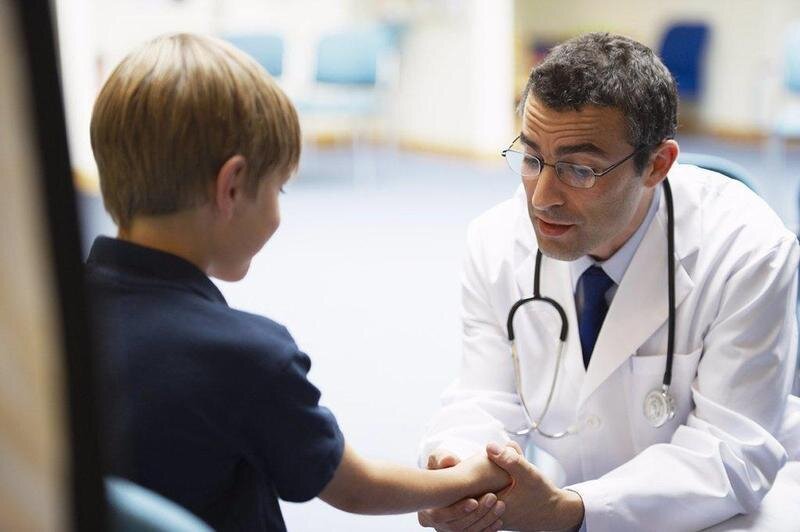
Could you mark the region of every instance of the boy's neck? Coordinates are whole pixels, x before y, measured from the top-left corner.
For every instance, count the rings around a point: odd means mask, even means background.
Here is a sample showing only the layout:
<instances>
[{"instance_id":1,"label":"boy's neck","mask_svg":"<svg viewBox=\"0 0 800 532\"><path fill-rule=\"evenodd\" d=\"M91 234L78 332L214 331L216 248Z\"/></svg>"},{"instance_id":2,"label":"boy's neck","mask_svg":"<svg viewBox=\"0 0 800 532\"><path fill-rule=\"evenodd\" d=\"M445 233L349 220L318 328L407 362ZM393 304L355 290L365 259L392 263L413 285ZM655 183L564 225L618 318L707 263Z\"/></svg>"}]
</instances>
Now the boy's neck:
<instances>
[{"instance_id":1,"label":"boy's neck","mask_svg":"<svg viewBox=\"0 0 800 532\"><path fill-rule=\"evenodd\" d=\"M211 246L207 236L209 228L207 221L202 214L194 209L174 214L157 216L138 216L125 228L119 228L117 238L139 245L175 255L193 264L204 272L208 272L211 261Z\"/></svg>"}]
</instances>

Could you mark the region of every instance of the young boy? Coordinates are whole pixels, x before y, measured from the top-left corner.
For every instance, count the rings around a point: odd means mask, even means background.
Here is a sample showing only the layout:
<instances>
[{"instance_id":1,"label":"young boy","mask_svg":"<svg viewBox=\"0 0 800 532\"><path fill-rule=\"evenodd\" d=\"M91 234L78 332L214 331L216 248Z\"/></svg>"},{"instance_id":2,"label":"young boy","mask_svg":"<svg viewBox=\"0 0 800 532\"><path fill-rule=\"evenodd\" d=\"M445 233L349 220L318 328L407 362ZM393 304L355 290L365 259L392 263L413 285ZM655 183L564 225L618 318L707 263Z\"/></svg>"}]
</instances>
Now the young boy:
<instances>
[{"instance_id":1,"label":"young boy","mask_svg":"<svg viewBox=\"0 0 800 532\"><path fill-rule=\"evenodd\" d=\"M247 272L252 258L279 227L278 195L299 162L300 128L293 105L260 66L232 46L214 39L184 34L155 39L127 56L113 72L97 97L90 132L105 206L119 227L117 239L100 237L93 245L87 265L87 283L92 299L106 402L105 423L109 452L109 473L129 478L178 502L218 529L285 530L277 499L302 502L317 496L339 509L362 514L399 513L444 506L471 495L501 490L510 478L484 456L441 471L424 471L371 461L358 456L345 442L332 414L318 404L320 393L306 378L311 364L284 327L265 318L229 308L209 276L228 281L239 281ZM498 517L488 511L480 525L500 528ZM464 510L479 505L470 499Z\"/></svg>"}]
</instances>

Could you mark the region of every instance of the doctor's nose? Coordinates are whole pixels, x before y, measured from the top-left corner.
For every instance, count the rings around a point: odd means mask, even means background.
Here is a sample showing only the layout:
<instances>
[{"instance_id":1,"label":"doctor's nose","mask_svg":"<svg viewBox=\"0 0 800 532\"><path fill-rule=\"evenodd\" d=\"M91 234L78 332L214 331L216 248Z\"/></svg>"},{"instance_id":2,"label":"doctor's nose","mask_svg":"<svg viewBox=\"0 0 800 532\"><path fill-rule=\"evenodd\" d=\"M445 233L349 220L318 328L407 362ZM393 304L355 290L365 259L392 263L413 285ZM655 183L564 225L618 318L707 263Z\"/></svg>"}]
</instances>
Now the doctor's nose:
<instances>
[{"instance_id":1,"label":"doctor's nose","mask_svg":"<svg viewBox=\"0 0 800 532\"><path fill-rule=\"evenodd\" d=\"M549 166L545 166L533 184L534 188L531 198L532 205L536 211L551 209L550 208L564 205L563 189L564 185L559 180L556 174L555 169Z\"/></svg>"}]
</instances>

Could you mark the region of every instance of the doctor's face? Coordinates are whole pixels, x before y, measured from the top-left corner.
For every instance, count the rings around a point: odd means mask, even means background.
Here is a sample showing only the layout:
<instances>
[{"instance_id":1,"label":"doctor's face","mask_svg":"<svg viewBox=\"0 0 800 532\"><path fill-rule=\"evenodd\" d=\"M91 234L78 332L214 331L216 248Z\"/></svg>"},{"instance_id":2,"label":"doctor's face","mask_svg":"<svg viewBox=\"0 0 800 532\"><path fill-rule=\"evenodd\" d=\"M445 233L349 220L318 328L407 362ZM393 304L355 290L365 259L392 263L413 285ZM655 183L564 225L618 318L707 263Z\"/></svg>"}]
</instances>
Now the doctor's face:
<instances>
[{"instance_id":1,"label":"doctor's face","mask_svg":"<svg viewBox=\"0 0 800 532\"><path fill-rule=\"evenodd\" d=\"M537 177L522 177L528 201L528 209L539 247L544 254L555 259L569 261L588 254L600 260L610 257L634 233L646 212L653 188L645 186L642 178L636 171L633 160L627 160L617 168L597 178L593 187L586 189L573 188L558 180L553 166L545 166ZM589 166L597 172L602 171L631 154L635 148L628 143L625 119L618 109L586 105L579 111L570 110L557 111L544 106L531 95L526 103L523 119L521 147L525 153L536 156L549 165L561 161Z\"/></svg>"}]
</instances>

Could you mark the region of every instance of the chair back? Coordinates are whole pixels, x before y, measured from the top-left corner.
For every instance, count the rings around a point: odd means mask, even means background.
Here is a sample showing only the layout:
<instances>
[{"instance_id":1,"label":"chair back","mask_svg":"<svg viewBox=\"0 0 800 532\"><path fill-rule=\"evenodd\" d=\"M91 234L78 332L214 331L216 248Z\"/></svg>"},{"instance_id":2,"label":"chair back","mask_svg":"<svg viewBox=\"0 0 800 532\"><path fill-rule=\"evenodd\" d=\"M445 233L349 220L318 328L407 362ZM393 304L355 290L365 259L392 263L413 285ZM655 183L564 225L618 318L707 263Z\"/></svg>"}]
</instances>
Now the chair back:
<instances>
[{"instance_id":1,"label":"chair back","mask_svg":"<svg viewBox=\"0 0 800 532\"><path fill-rule=\"evenodd\" d=\"M708 26L703 23L676 23L668 28L662 42L659 55L676 80L679 94L683 98L693 99L698 97L702 88L703 66L703 61L708 35Z\"/></svg>"},{"instance_id":2,"label":"chair back","mask_svg":"<svg viewBox=\"0 0 800 532\"><path fill-rule=\"evenodd\" d=\"M800 94L800 20L790 25L787 31L785 39L785 86L791 93Z\"/></svg>"},{"instance_id":3,"label":"chair back","mask_svg":"<svg viewBox=\"0 0 800 532\"><path fill-rule=\"evenodd\" d=\"M395 35L389 27L383 26L373 26L368 28L348 30L325 36L320 40L317 49L316 82L344 85L359 85L374 86L378 81L378 75L379 63L383 55L394 47Z\"/></svg>"},{"instance_id":4,"label":"chair back","mask_svg":"<svg viewBox=\"0 0 800 532\"><path fill-rule=\"evenodd\" d=\"M106 479L106 489L109 506L109 517L113 532L211 532L211 528L182 507L155 493L129 481L120 478L113 477Z\"/></svg>"},{"instance_id":5,"label":"chair back","mask_svg":"<svg viewBox=\"0 0 800 532\"><path fill-rule=\"evenodd\" d=\"M283 38L277 35L267 34L248 34L246 35L232 35L225 37L227 41L251 56L257 61L274 77L281 77L283 70L284 42Z\"/></svg>"},{"instance_id":6,"label":"chair back","mask_svg":"<svg viewBox=\"0 0 800 532\"><path fill-rule=\"evenodd\" d=\"M683 164L690 164L725 175L730 178L734 179L741 182L758 194L758 192L748 171L740 165L722 157L711 155L698 153L682 152L679 157L679 162Z\"/></svg>"}]
</instances>

